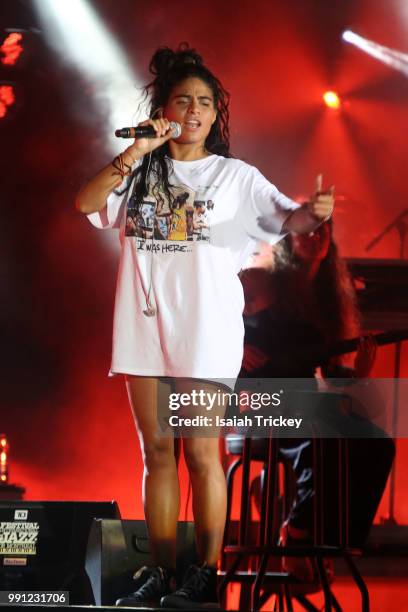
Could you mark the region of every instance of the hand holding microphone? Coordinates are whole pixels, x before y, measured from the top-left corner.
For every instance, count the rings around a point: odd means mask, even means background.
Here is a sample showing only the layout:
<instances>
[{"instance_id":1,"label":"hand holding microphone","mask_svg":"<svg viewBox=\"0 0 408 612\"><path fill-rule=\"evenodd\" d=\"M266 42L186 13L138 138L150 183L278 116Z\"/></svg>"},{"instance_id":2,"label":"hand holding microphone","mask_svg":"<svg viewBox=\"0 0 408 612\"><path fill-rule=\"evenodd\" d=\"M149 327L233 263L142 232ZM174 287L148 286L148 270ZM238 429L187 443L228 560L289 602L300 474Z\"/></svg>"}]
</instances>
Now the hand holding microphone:
<instances>
[{"instance_id":1,"label":"hand holding microphone","mask_svg":"<svg viewBox=\"0 0 408 612\"><path fill-rule=\"evenodd\" d=\"M144 122L135 127L127 127L119 129L115 131L115 136L123 138L132 138L136 139L145 138L156 138L156 128L152 125L143 125L148 122ZM181 125L175 121L171 121L169 125L173 132L172 138L178 138L181 134Z\"/></svg>"},{"instance_id":2,"label":"hand holding microphone","mask_svg":"<svg viewBox=\"0 0 408 612\"><path fill-rule=\"evenodd\" d=\"M115 131L115 135L118 137L135 139L134 143L126 150L133 159L135 161L141 157L159 147L171 138L178 138L181 134L181 125L176 122L170 122L164 118L149 119L140 123L137 127L123 128Z\"/></svg>"}]
</instances>

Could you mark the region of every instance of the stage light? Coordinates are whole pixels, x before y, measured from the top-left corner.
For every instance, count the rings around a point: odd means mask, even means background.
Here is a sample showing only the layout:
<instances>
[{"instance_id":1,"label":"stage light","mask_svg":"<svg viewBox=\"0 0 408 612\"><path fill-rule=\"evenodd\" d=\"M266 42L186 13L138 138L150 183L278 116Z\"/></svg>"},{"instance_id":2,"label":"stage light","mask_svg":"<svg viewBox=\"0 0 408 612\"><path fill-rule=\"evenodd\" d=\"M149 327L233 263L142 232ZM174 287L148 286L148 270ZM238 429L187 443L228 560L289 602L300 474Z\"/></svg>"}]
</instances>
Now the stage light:
<instances>
[{"instance_id":1,"label":"stage light","mask_svg":"<svg viewBox=\"0 0 408 612\"><path fill-rule=\"evenodd\" d=\"M1 435L0 438L0 480L3 484L8 482L9 467L8 464L8 457L9 445L7 439L5 435Z\"/></svg>"},{"instance_id":2,"label":"stage light","mask_svg":"<svg viewBox=\"0 0 408 612\"><path fill-rule=\"evenodd\" d=\"M2 119L7 115L9 107L11 107L15 102L15 92L13 86L10 84L0 84L0 119Z\"/></svg>"},{"instance_id":3,"label":"stage light","mask_svg":"<svg viewBox=\"0 0 408 612\"><path fill-rule=\"evenodd\" d=\"M343 40L344 40L347 42L352 42L353 38L353 32L349 30L345 30L342 35Z\"/></svg>"},{"instance_id":4,"label":"stage light","mask_svg":"<svg viewBox=\"0 0 408 612\"><path fill-rule=\"evenodd\" d=\"M1 63L6 66L12 66L16 64L19 58L23 51L22 40L23 42L23 35L19 32L11 32L5 39L0 47Z\"/></svg>"},{"instance_id":5,"label":"stage light","mask_svg":"<svg viewBox=\"0 0 408 612\"><path fill-rule=\"evenodd\" d=\"M327 107L331 108L332 109L339 109L341 105L341 101L337 93L333 91L326 91L323 95L323 99Z\"/></svg>"},{"instance_id":6,"label":"stage light","mask_svg":"<svg viewBox=\"0 0 408 612\"><path fill-rule=\"evenodd\" d=\"M118 152L124 144L113 137L114 130L123 125L131 125L141 97L135 86L139 84L122 50L86 0L33 0L45 35L64 61L74 64L86 78L90 85L91 94L101 111L101 116L104 120L102 125L107 132L113 152ZM108 122L105 118L108 113Z\"/></svg>"},{"instance_id":7,"label":"stage light","mask_svg":"<svg viewBox=\"0 0 408 612\"><path fill-rule=\"evenodd\" d=\"M345 30L342 35L343 40L353 45L392 68L399 71L408 76L408 54L387 47L379 44L371 40L362 37L350 30Z\"/></svg>"}]
</instances>

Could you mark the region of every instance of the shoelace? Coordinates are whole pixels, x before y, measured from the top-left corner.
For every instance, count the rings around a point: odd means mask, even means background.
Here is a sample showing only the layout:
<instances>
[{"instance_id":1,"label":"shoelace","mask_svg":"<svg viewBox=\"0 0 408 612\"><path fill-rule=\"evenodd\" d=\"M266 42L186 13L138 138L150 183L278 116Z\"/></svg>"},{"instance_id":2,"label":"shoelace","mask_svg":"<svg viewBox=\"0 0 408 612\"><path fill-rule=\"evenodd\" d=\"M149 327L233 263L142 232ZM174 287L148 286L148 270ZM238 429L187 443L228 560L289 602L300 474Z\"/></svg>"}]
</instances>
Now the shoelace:
<instances>
[{"instance_id":1,"label":"shoelace","mask_svg":"<svg viewBox=\"0 0 408 612\"><path fill-rule=\"evenodd\" d=\"M160 585L160 590L164 592L165 583L165 578L163 570L161 567L151 569L147 567L143 567L134 575L135 579L137 579L144 575L145 573L150 572L150 576L146 581L134 594L138 597L147 598L155 596L157 597L158 593L158 582Z\"/></svg>"},{"instance_id":2,"label":"shoelace","mask_svg":"<svg viewBox=\"0 0 408 612\"><path fill-rule=\"evenodd\" d=\"M197 571L188 578L186 584L177 592L187 597L195 593L199 593L204 590L207 586L210 579L211 573L211 569L207 567L197 568ZM193 567L190 572L194 571Z\"/></svg>"}]
</instances>

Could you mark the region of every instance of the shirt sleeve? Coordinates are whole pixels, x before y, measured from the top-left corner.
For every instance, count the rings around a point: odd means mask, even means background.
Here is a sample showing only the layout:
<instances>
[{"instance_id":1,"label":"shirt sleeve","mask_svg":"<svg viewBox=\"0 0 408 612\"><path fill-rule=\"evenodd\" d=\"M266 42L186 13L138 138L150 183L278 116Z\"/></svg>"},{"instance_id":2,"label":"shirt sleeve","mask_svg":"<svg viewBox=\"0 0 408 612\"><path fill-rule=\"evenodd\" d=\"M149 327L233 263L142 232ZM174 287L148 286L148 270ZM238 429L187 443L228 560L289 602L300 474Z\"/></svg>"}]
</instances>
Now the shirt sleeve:
<instances>
[{"instance_id":1,"label":"shirt sleeve","mask_svg":"<svg viewBox=\"0 0 408 612\"><path fill-rule=\"evenodd\" d=\"M105 207L99 211L87 215L88 220L98 229L119 229L130 191L131 193L130 185L128 182L128 178L125 178L119 187L109 194Z\"/></svg>"},{"instance_id":2,"label":"shirt sleeve","mask_svg":"<svg viewBox=\"0 0 408 612\"><path fill-rule=\"evenodd\" d=\"M274 244L280 240L284 235L281 233L283 224L293 211L301 206L283 194L271 183L254 167L250 166L246 166L244 175L240 187L242 188L241 197L244 201L241 207L241 220L245 230L249 236L257 240L261 240L270 244Z\"/></svg>"}]
</instances>

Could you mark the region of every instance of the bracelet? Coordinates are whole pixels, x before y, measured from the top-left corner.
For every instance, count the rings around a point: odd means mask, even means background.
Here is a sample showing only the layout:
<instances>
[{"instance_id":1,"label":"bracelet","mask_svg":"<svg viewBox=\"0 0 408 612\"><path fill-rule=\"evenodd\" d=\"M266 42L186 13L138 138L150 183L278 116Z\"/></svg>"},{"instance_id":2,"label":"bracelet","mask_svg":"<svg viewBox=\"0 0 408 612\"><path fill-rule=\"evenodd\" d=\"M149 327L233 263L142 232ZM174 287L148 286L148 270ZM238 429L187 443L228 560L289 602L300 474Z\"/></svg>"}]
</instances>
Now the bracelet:
<instances>
[{"instance_id":1,"label":"bracelet","mask_svg":"<svg viewBox=\"0 0 408 612\"><path fill-rule=\"evenodd\" d=\"M122 154L117 155L112 162L112 166L118 171L114 174L120 175L122 178L122 181L125 176L130 176L132 173L132 167L125 162L123 158Z\"/></svg>"}]
</instances>

